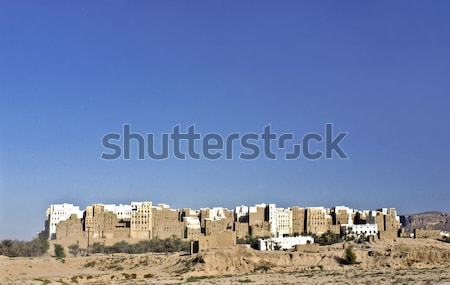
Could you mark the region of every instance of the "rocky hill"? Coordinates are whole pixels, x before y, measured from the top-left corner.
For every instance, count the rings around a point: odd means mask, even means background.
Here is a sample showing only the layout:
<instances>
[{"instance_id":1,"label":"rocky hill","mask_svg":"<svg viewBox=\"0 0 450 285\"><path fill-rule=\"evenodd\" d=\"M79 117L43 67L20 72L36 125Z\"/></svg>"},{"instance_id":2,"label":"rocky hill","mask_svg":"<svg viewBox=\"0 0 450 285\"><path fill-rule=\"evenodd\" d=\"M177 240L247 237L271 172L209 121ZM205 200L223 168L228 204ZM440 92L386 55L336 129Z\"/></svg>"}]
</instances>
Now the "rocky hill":
<instances>
[{"instance_id":1,"label":"rocky hill","mask_svg":"<svg viewBox=\"0 0 450 285\"><path fill-rule=\"evenodd\" d=\"M400 218L402 225L406 230L411 232L415 229L429 229L446 231L450 231L450 217L449 213L441 212L426 212L422 213L407 215L400 216Z\"/></svg>"}]
</instances>

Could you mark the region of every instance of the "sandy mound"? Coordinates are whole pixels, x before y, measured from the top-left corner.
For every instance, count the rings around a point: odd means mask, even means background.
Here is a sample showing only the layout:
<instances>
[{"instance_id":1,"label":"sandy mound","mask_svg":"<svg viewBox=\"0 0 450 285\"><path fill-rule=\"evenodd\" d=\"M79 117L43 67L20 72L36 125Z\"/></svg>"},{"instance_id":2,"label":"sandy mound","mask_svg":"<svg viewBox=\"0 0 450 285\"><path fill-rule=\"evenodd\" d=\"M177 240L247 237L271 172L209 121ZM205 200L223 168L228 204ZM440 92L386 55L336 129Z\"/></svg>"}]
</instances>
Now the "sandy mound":
<instances>
[{"instance_id":1,"label":"sandy mound","mask_svg":"<svg viewBox=\"0 0 450 285\"><path fill-rule=\"evenodd\" d=\"M303 283L308 284L351 283L352 280L361 284L383 283L387 280L394 282L407 284L413 282L450 284L450 244L429 240L400 239L395 242L379 242L368 244L353 244L359 264L350 266L340 264L344 249L344 243L321 247L314 252L261 252L251 249L237 248L229 250L215 250L194 255L170 254L135 254L95 255L87 257L68 257L62 261L48 256L36 258L0 258L0 284L131 284L143 284L193 282L204 284L237 284L241 283L264 284L282 283L289 284Z\"/></svg>"},{"instance_id":2,"label":"sandy mound","mask_svg":"<svg viewBox=\"0 0 450 285\"><path fill-rule=\"evenodd\" d=\"M250 249L238 248L231 250L217 250L201 253L186 262L185 272L191 271L206 274L237 274L257 272L291 272L318 269L316 268L332 270L349 268L341 263L345 244L337 244L329 247L321 247L319 252L315 253L295 252L261 252ZM425 241L403 240L395 242L380 242L369 244L351 244L358 258L357 267L364 269L379 268L391 268L400 269L446 267L450 265L450 245L430 240Z\"/></svg>"}]
</instances>

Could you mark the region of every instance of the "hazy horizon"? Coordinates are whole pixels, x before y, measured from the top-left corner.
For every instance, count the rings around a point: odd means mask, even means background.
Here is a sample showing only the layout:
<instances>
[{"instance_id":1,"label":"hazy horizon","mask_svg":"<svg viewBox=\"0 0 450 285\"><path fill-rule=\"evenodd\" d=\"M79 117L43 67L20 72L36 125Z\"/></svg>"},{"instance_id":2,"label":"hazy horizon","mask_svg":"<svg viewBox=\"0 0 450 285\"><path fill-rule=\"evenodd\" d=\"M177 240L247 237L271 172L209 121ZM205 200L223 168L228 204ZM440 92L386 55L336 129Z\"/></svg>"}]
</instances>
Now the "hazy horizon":
<instances>
[{"instance_id":1,"label":"hazy horizon","mask_svg":"<svg viewBox=\"0 0 450 285\"><path fill-rule=\"evenodd\" d=\"M272 202L282 206L323 206L344 205L359 209L395 207L400 215L430 211L450 211L450 154L447 150L450 139L450 16L450 1L416 2L399 1L310 3L295 1L276 3L263 1L251 2L89 2L77 3L60 1L49 4L27 1L3 1L0 8L0 238L29 239L44 227L45 209L51 204L65 202L85 206L94 202L123 204L132 201L148 200L170 204L173 208L250 205L262 202ZM255 160L150 160L101 160L102 136L111 132L120 132L124 123L130 123L134 132L162 134L180 123L183 131L193 123L201 133L260 132L268 123L276 133L292 132L297 139L307 132L323 132L325 123L333 123L336 131L349 132L342 144L350 159L291 160L259 158Z\"/></svg>"}]
</instances>

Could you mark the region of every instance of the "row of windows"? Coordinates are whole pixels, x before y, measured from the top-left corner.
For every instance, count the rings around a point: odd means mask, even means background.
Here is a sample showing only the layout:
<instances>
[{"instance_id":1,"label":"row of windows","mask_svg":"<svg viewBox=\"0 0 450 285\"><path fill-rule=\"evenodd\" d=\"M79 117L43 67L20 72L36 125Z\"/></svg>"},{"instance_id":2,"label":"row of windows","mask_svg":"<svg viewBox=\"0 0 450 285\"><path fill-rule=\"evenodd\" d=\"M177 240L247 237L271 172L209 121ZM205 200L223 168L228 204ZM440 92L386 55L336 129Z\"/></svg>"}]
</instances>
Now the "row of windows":
<instances>
[{"instance_id":1,"label":"row of windows","mask_svg":"<svg viewBox=\"0 0 450 285\"><path fill-rule=\"evenodd\" d=\"M370 231L355 231L356 234L375 234L376 232L377 231L372 231L368 230Z\"/></svg>"}]
</instances>

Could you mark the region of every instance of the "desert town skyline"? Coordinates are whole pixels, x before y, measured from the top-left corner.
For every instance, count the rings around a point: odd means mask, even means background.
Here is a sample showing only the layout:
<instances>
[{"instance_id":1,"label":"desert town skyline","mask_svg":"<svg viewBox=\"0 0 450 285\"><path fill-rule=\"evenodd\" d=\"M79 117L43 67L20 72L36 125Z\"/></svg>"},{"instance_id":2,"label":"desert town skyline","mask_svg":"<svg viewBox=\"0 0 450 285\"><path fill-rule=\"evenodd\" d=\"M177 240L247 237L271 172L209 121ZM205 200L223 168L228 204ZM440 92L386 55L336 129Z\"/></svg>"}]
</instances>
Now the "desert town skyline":
<instances>
[{"instance_id":1,"label":"desert town skyline","mask_svg":"<svg viewBox=\"0 0 450 285\"><path fill-rule=\"evenodd\" d=\"M107 241L151 239L156 238L164 239L172 237L188 240L196 240L203 236L212 236L226 232L235 234L235 239L260 238L270 237L275 238L304 235L321 235L327 232L342 236L349 235L347 231L356 228L368 235L381 238L387 236L391 238L397 237L401 226L399 217L395 208L385 208L370 210L358 210L343 206L336 206L332 208L291 206L287 208L279 207L275 204L267 204L263 203L250 206L241 205L231 209L220 207L193 209L189 208L174 209L167 204L160 203L154 204L150 201L144 201L127 204L92 204L84 209L69 203L50 205L46 212L45 227L40 234L41 238L66 242L75 242L79 244L81 240L97 239Z\"/></svg>"},{"instance_id":2,"label":"desert town skyline","mask_svg":"<svg viewBox=\"0 0 450 285\"><path fill-rule=\"evenodd\" d=\"M301 207L308 208L323 208L329 210L339 205L357 211L365 212L370 211L368 207L354 207L350 204L345 204L331 205L331 203L311 203L308 205L301 205ZM127 200L130 202L116 203L103 203L99 201L90 203L88 202L76 204L68 202L66 203L54 203L49 205L54 205L71 204L80 208L80 209L84 209L91 205L106 205L113 206L111 205L122 206L130 205L133 203L132 200ZM23 235L19 237L13 234L9 233L3 234L4 238L12 238L17 239L17 238L26 240L37 236L41 232L41 228L40 224L43 224L39 222L33 226L35 229L34 233ZM424 213L431 212L441 212L445 213L446 211L441 211L434 209L425 209L418 211L399 212L395 206L391 203L386 203L384 208L395 208L398 216L404 216L412 214ZM223 203L229 206L220 206L219 203L205 203L205 206L201 207L187 207L192 209L215 208L221 208L229 210L234 210L235 206L230 205L233 203ZM254 205L263 204L269 205L270 204L276 205L282 208L291 208L287 203L265 203L261 201L260 203L254 203ZM174 205L171 203L165 203L161 202L153 205ZM172 209L183 209L183 207L175 207ZM380 209L384 207L374 207L371 209ZM245 204L250 204L245 202L240 205L242 206ZM202 204L200 201L194 204ZM176 205L182 204L179 201ZM367 209L365 210L359 210L361 209ZM85 210L79 210L82 212ZM113 199L116 201L118 199ZM299 203L294 203L299 205Z\"/></svg>"}]
</instances>

